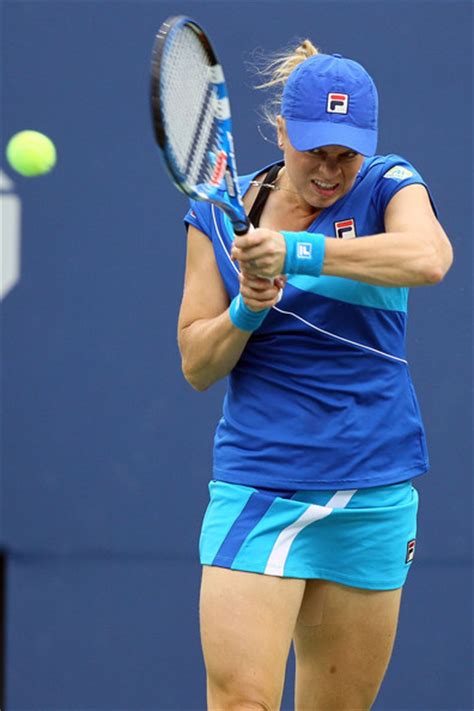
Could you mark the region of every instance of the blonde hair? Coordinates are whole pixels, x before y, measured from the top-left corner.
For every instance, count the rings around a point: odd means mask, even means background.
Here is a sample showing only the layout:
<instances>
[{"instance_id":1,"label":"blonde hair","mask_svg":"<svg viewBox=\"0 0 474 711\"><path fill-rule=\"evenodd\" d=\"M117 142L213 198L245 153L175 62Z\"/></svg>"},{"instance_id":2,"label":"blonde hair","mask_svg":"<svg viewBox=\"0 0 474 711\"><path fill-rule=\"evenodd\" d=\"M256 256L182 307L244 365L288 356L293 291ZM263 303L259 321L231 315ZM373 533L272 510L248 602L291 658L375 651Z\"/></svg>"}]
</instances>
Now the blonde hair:
<instances>
[{"instance_id":1,"label":"blonde hair","mask_svg":"<svg viewBox=\"0 0 474 711\"><path fill-rule=\"evenodd\" d=\"M261 113L266 122L275 128L277 124L276 117L280 112L282 95L284 87L288 78L295 68L307 59L320 53L320 49L313 44L308 38L299 43L297 48L275 53L271 58L264 66L257 70L259 75L265 80L254 87L257 89L268 90L273 90L272 94L265 104L261 108Z\"/></svg>"}]
</instances>

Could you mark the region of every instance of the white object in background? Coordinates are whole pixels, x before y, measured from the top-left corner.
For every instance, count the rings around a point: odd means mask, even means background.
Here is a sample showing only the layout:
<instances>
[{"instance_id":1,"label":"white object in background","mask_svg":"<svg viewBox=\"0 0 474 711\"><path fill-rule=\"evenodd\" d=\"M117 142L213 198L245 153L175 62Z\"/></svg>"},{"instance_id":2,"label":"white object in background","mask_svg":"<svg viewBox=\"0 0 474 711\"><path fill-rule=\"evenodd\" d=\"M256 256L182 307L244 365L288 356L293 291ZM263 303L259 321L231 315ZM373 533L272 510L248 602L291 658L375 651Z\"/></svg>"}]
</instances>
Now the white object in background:
<instances>
[{"instance_id":1,"label":"white object in background","mask_svg":"<svg viewBox=\"0 0 474 711\"><path fill-rule=\"evenodd\" d=\"M4 172L0 169L0 234L1 240L0 289L0 301L17 284L20 278L21 238L21 202L19 198L14 192L15 185Z\"/></svg>"}]
</instances>

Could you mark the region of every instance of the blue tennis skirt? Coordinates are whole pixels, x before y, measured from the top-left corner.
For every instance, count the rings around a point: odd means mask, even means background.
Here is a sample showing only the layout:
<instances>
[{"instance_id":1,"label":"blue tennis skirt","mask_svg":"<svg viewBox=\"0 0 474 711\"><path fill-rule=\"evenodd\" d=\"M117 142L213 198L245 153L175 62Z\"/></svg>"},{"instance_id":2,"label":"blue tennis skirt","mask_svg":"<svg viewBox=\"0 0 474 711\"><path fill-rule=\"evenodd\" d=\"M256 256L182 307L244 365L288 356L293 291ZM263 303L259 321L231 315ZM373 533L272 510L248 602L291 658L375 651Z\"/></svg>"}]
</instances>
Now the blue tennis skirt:
<instances>
[{"instance_id":1,"label":"blue tennis skirt","mask_svg":"<svg viewBox=\"0 0 474 711\"><path fill-rule=\"evenodd\" d=\"M403 586L414 556L418 494L410 482L358 490L310 491L280 491L250 487L213 480L209 484L210 502L205 514L200 540L200 559L202 564L276 576L306 579L324 579L359 588L379 590L395 589Z\"/></svg>"}]
</instances>

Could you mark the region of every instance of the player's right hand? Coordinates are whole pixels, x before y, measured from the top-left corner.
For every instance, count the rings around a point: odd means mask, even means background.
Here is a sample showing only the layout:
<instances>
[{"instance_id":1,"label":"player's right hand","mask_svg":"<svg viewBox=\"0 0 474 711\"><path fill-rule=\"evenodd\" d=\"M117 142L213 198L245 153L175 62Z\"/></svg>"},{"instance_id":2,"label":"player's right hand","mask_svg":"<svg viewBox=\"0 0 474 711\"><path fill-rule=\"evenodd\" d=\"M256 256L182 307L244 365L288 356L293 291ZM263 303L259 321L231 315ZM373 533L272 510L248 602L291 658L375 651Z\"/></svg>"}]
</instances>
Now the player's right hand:
<instances>
[{"instance_id":1,"label":"player's right hand","mask_svg":"<svg viewBox=\"0 0 474 711\"><path fill-rule=\"evenodd\" d=\"M248 308L254 311L259 311L266 308L270 308L279 302L281 298L281 294L287 280L286 276L280 276L275 278L272 282L267 279L247 274L245 272L239 274L240 292L245 303Z\"/></svg>"},{"instance_id":2,"label":"player's right hand","mask_svg":"<svg viewBox=\"0 0 474 711\"><path fill-rule=\"evenodd\" d=\"M231 253L231 259L239 262L241 269L256 276L262 276L275 279L283 270L285 264L286 250L286 244L284 236L279 232L265 228L256 228L243 235L234 237Z\"/></svg>"}]
</instances>

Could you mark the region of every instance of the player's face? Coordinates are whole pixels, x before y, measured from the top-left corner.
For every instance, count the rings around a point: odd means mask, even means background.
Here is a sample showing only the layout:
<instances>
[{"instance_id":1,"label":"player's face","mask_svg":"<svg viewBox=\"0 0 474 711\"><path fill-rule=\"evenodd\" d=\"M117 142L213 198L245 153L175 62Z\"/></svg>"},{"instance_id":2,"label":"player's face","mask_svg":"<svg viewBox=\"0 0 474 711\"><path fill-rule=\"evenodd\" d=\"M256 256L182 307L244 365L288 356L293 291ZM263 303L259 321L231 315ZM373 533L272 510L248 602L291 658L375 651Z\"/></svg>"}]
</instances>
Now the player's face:
<instances>
[{"instance_id":1,"label":"player's face","mask_svg":"<svg viewBox=\"0 0 474 711\"><path fill-rule=\"evenodd\" d=\"M279 142L283 149L284 153L286 172L289 181L302 200L311 208L323 209L331 206L351 189L364 158L361 154L342 146L330 145L303 152L296 150L291 144L286 133L283 122L279 123Z\"/></svg>"}]
</instances>

